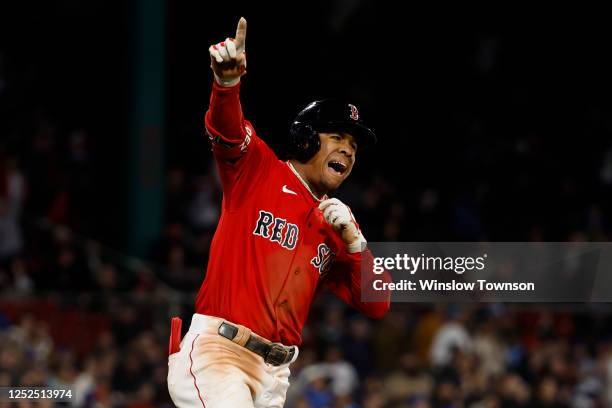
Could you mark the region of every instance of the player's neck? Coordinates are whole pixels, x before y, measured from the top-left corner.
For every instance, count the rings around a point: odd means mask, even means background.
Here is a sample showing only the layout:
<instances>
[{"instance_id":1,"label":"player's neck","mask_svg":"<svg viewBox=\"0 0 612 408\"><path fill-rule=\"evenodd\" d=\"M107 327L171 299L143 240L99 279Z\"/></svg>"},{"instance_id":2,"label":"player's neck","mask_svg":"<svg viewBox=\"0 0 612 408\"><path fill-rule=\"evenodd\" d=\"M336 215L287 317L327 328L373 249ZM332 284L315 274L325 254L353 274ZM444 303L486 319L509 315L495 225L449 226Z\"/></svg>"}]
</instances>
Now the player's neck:
<instances>
[{"instance_id":1,"label":"player's neck","mask_svg":"<svg viewBox=\"0 0 612 408\"><path fill-rule=\"evenodd\" d=\"M308 176L309 173L308 168L308 164L302 163L296 160L292 159L288 161L293 167L297 173L301 181L314 196L319 200L325 196L329 192L325 191L321 191L321 189L317 188L316 184L311 181Z\"/></svg>"}]
</instances>

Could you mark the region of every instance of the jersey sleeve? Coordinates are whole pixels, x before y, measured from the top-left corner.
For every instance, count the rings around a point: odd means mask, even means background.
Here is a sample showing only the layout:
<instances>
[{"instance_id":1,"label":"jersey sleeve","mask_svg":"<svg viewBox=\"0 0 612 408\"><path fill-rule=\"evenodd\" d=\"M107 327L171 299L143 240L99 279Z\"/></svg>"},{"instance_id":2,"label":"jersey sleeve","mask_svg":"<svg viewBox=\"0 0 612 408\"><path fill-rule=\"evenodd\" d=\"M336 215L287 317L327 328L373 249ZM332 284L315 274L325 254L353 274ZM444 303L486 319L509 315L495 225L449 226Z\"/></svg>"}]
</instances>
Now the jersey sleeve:
<instances>
[{"instance_id":1,"label":"jersey sleeve","mask_svg":"<svg viewBox=\"0 0 612 408\"><path fill-rule=\"evenodd\" d=\"M345 252L340 253L332 269L325 279L324 285L345 302L367 316L373 318L381 318L386 314L390 307L390 290L380 291L374 290L372 285L374 280L381 280L387 283L391 283L391 278L388 272L386 271L379 275L373 274L373 258L371 250L367 249L362 252L350 254ZM368 302L362 301L362 292L370 298L377 300ZM364 273L361 273L363 267Z\"/></svg>"},{"instance_id":2,"label":"jersey sleeve","mask_svg":"<svg viewBox=\"0 0 612 408\"><path fill-rule=\"evenodd\" d=\"M232 87L222 87L215 82L213 82L209 108L205 116L205 129L212 146L212 151L217 163L224 194L224 205L228 205L243 193L261 177L266 174L271 165L278 160L275 154L257 134L251 123L244 118L240 100L240 83Z\"/></svg>"}]
</instances>

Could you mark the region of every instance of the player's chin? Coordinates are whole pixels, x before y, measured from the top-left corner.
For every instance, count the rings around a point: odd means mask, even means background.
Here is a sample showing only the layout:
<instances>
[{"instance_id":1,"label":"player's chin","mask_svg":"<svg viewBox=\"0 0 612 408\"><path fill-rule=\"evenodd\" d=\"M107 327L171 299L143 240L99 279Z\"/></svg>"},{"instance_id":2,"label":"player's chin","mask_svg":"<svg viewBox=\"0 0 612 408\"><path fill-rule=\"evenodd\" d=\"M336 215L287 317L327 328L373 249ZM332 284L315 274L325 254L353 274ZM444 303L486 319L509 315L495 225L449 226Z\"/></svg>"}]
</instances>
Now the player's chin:
<instances>
[{"instance_id":1,"label":"player's chin","mask_svg":"<svg viewBox=\"0 0 612 408\"><path fill-rule=\"evenodd\" d=\"M323 178L325 187L328 191L332 191L338 189L345 179L345 177L331 176L327 175Z\"/></svg>"}]
</instances>

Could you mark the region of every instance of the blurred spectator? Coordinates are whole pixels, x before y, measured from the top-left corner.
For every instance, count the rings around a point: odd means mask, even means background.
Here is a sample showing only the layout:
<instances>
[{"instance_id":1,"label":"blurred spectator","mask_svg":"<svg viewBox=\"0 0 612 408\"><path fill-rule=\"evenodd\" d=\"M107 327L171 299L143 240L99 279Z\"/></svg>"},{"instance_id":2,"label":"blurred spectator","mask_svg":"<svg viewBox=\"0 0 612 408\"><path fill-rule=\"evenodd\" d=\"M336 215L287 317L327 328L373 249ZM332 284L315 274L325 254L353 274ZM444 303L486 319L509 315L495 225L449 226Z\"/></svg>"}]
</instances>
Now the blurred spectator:
<instances>
[{"instance_id":1,"label":"blurred spectator","mask_svg":"<svg viewBox=\"0 0 612 408\"><path fill-rule=\"evenodd\" d=\"M531 396L531 393L528 386L521 377L513 373L509 373L504 375L499 383L499 387L498 394L500 395L502 407L528 407Z\"/></svg>"},{"instance_id":2,"label":"blurred spectator","mask_svg":"<svg viewBox=\"0 0 612 408\"><path fill-rule=\"evenodd\" d=\"M22 249L23 243L22 229L20 223L22 208L26 192L26 181L18 166L17 157L7 156L0 150L0 261L16 254Z\"/></svg>"},{"instance_id":3,"label":"blurred spectator","mask_svg":"<svg viewBox=\"0 0 612 408\"><path fill-rule=\"evenodd\" d=\"M356 389L358 385L358 377L355 368L348 362L342 359L342 350L337 346L330 346L327 350L324 362L325 368L328 372L327 376L331 379L331 387L332 391L336 397L350 396Z\"/></svg>"},{"instance_id":4,"label":"blurred spectator","mask_svg":"<svg viewBox=\"0 0 612 408\"><path fill-rule=\"evenodd\" d=\"M219 201L221 198L217 182L211 173L197 177L194 182L195 193L190 205L189 212L189 219L192 226L197 229L202 230L210 230L215 228L220 214Z\"/></svg>"},{"instance_id":5,"label":"blurred spectator","mask_svg":"<svg viewBox=\"0 0 612 408\"><path fill-rule=\"evenodd\" d=\"M397 357L407 351L410 345L410 334L408 328L407 313L391 309L382 321L379 322L378 327L373 334L373 342L375 354L375 363L377 371L382 372L387 372L397 365Z\"/></svg>"},{"instance_id":6,"label":"blurred spectator","mask_svg":"<svg viewBox=\"0 0 612 408\"><path fill-rule=\"evenodd\" d=\"M439 329L433 339L431 354L431 361L434 366L445 366L449 364L454 357L455 354L459 352L463 353L470 352L473 347L473 341L464 324L467 317L465 310L456 306L449 306L447 310L447 320Z\"/></svg>"},{"instance_id":7,"label":"blurred spectator","mask_svg":"<svg viewBox=\"0 0 612 408\"><path fill-rule=\"evenodd\" d=\"M334 404L334 397L329 385L330 380L324 376L316 376L309 382L304 391L304 396L310 408L332 408Z\"/></svg>"},{"instance_id":8,"label":"blurred spectator","mask_svg":"<svg viewBox=\"0 0 612 408\"><path fill-rule=\"evenodd\" d=\"M342 359L342 353L339 347L335 346L330 346L326 351L324 362L312 364L301 370L297 378L292 387L299 392L303 390L305 396L310 404L318 404L315 406L331 406L330 404L337 399L346 399L352 395L358 385L358 377L355 368L348 362Z\"/></svg>"},{"instance_id":9,"label":"blurred spectator","mask_svg":"<svg viewBox=\"0 0 612 408\"><path fill-rule=\"evenodd\" d=\"M492 320L487 320L480 325L476 332L473 343L473 351L480 361L485 375L495 377L501 375L505 369L505 349L499 340L495 331L495 326Z\"/></svg>"},{"instance_id":10,"label":"blurred spectator","mask_svg":"<svg viewBox=\"0 0 612 408\"><path fill-rule=\"evenodd\" d=\"M537 387L536 397L533 406L535 408L564 408L569 406L565 403L561 402L558 394L559 390L556 382L553 378L549 377L543 377L540 381Z\"/></svg>"},{"instance_id":11,"label":"blurred spectator","mask_svg":"<svg viewBox=\"0 0 612 408\"><path fill-rule=\"evenodd\" d=\"M410 401L415 401L419 399L427 399L432 392L433 386L433 379L431 375L421 362L418 356L409 352L400 357L400 368L390 373L384 380L385 388L385 392L391 403L399 404L402 403L406 404Z\"/></svg>"}]
</instances>

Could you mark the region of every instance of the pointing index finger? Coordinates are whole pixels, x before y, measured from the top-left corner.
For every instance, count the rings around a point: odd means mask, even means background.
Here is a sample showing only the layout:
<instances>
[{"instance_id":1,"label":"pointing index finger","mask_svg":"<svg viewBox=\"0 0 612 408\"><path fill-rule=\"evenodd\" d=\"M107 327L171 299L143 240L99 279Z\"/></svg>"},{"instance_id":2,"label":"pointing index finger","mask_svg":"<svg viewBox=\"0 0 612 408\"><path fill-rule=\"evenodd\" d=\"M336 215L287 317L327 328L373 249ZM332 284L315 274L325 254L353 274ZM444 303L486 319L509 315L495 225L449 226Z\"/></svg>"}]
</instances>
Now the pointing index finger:
<instances>
[{"instance_id":1,"label":"pointing index finger","mask_svg":"<svg viewBox=\"0 0 612 408\"><path fill-rule=\"evenodd\" d=\"M241 17L238 23L235 36L235 43L237 51L238 52L243 52L244 50L246 35L247 26L247 22L245 18Z\"/></svg>"}]
</instances>

